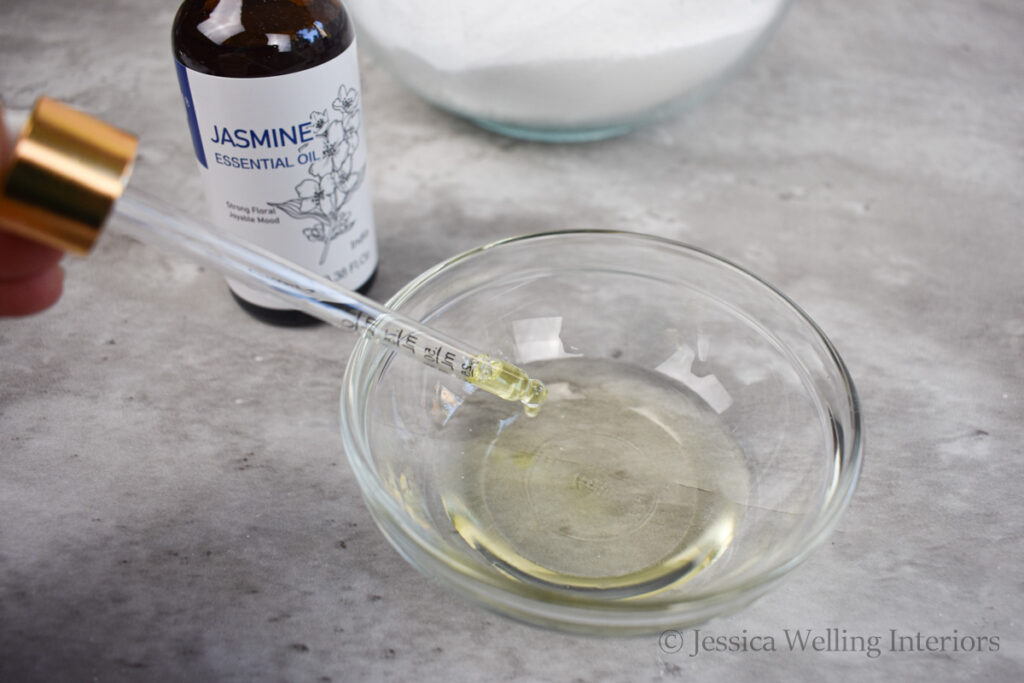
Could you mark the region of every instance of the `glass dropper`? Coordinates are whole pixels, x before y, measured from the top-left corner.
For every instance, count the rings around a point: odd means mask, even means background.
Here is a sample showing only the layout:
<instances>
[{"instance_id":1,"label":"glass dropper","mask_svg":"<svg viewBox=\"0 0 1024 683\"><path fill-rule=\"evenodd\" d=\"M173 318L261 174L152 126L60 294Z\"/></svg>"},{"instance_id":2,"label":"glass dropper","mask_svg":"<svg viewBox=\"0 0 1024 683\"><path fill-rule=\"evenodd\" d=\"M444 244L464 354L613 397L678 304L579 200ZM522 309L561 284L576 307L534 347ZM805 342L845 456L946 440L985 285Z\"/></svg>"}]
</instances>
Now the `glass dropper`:
<instances>
[{"instance_id":1,"label":"glass dropper","mask_svg":"<svg viewBox=\"0 0 1024 683\"><path fill-rule=\"evenodd\" d=\"M175 208L137 188L126 186L138 143L135 137L49 98L39 99L13 149L10 162L0 172L0 227L28 238L85 255L89 252L110 215L116 214L115 229L148 244L180 253L228 277L268 293L295 308L342 329L363 333L375 342L437 370L466 381L505 400L522 402L527 415L536 415L547 396L547 388L514 365L487 354L255 246L206 226Z\"/></svg>"},{"instance_id":2,"label":"glass dropper","mask_svg":"<svg viewBox=\"0 0 1024 683\"><path fill-rule=\"evenodd\" d=\"M527 415L536 415L548 392L542 382L529 377L515 365L490 356L419 322L388 309L382 305L263 250L207 228L183 213L140 190L129 186L115 206L114 214L120 219L113 224L122 232L150 245L179 252L233 279L272 294L289 305L341 329L362 332L376 342L417 360L435 369L460 378L504 399L523 403Z\"/></svg>"}]
</instances>

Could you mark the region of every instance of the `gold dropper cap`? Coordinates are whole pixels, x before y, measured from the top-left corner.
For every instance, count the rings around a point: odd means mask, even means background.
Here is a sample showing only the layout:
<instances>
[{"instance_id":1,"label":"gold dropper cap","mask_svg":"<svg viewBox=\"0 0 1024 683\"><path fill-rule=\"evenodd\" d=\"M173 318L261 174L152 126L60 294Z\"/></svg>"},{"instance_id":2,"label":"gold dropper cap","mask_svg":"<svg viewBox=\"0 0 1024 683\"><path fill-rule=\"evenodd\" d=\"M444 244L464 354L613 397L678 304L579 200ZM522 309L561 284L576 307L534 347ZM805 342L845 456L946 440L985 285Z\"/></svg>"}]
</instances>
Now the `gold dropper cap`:
<instances>
[{"instance_id":1,"label":"gold dropper cap","mask_svg":"<svg viewBox=\"0 0 1024 683\"><path fill-rule=\"evenodd\" d=\"M0 228L32 240L81 255L87 254L96 240L115 203L120 197L128 180L139 141L132 135L50 98L42 97L37 102L12 150L9 162L0 172Z\"/></svg>"}]
</instances>

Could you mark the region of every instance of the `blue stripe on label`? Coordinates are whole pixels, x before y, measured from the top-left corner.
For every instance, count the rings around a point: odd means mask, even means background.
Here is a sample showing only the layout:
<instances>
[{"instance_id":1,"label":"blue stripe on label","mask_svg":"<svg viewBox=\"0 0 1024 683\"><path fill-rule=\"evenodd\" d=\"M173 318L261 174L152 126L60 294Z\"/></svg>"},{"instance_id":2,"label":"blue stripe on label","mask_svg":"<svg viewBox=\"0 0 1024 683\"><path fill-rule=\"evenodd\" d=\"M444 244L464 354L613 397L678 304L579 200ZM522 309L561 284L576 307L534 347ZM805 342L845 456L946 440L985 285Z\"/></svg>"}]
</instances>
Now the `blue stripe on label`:
<instances>
[{"instance_id":1,"label":"blue stripe on label","mask_svg":"<svg viewBox=\"0 0 1024 683\"><path fill-rule=\"evenodd\" d=\"M206 157L200 133L192 96L187 74L186 67L175 59L175 64L180 88L184 101L189 126L193 142L195 154L199 162L204 168L208 168Z\"/></svg>"}]
</instances>

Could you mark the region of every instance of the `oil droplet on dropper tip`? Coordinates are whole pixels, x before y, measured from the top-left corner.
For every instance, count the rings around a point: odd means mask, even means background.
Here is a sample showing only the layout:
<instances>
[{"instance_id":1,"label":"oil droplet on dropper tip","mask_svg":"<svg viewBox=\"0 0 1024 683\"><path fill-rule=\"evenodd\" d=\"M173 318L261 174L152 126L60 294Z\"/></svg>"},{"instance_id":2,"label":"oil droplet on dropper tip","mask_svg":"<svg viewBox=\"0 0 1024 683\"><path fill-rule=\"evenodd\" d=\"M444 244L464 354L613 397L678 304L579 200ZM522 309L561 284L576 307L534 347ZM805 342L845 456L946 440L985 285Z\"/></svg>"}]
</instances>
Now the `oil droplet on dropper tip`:
<instances>
[{"instance_id":1,"label":"oil droplet on dropper tip","mask_svg":"<svg viewBox=\"0 0 1024 683\"><path fill-rule=\"evenodd\" d=\"M467 378L469 382L505 400L521 402L524 406L524 412L529 417L536 417L547 397L547 389L543 382L531 378L519 368L507 362L491 358L486 355L475 356L471 375Z\"/></svg>"}]
</instances>

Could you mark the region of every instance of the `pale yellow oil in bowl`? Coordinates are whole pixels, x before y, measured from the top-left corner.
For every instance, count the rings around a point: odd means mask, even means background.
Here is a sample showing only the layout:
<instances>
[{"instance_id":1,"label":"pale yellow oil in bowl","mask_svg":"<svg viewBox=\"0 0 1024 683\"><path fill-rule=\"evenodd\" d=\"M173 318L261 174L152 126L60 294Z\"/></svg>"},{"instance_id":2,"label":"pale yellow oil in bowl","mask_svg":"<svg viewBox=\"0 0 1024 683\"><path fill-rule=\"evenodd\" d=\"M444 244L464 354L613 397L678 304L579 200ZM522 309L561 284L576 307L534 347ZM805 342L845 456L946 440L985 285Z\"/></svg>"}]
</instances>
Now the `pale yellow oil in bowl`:
<instances>
[{"instance_id":1,"label":"pale yellow oil in bowl","mask_svg":"<svg viewBox=\"0 0 1024 683\"><path fill-rule=\"evenodd\" d=\"M492 398L462 406L473 436L457 454L443 478L442 503L454 529L470 548L515 581L624 599L650 594L684 582L706 568L728 547L751 486L742 453L720 417L687 388L660 374L604 360L564 359L531 365L530 375L544 379L548 398L535 420L498 412Z\"/></svg>"}]
</instances>

